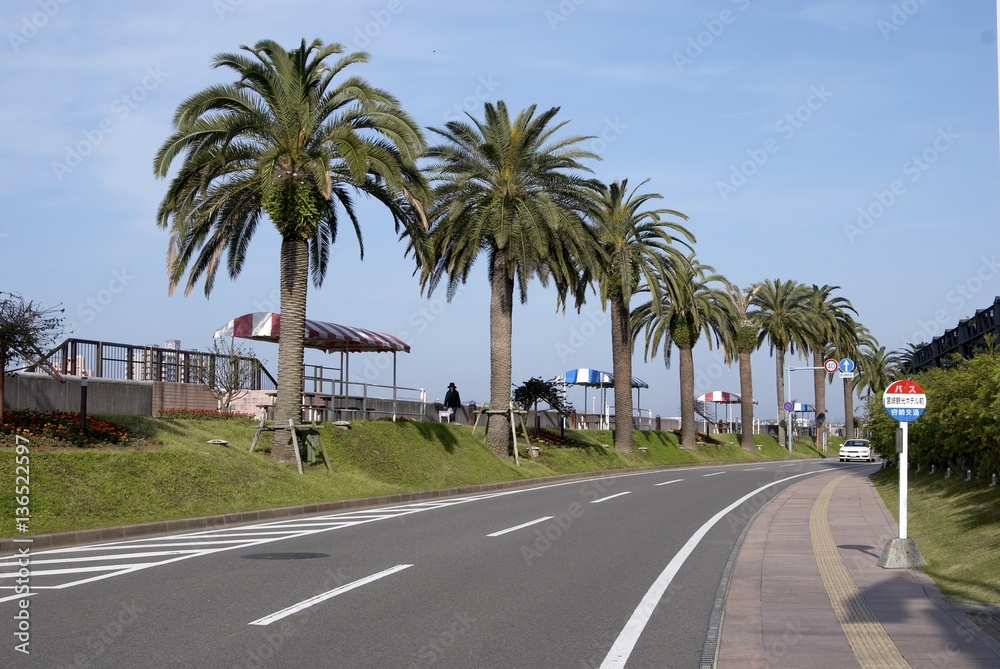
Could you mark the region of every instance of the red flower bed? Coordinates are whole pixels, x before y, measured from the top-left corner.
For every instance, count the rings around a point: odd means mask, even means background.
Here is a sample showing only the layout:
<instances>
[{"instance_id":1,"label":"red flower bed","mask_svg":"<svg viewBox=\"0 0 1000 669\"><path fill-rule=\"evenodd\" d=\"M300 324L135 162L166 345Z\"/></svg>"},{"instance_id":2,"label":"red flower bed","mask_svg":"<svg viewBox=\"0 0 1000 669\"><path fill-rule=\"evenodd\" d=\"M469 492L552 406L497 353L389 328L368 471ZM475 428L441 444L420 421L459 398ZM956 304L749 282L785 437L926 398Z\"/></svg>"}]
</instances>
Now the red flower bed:
<instances>
[{"instance_id":1,"label":"red flower bed","mask_svg":"<svg viewBox=\"0 0 1000 669\"><path fill-rule=\"evenodd\" d=\"M80 414L76 412L45 412L28 409L10 409L3 412L3 422L0 426L0 435L19 435L30 439L44 437L76 446L83 446L93 443L125 444L130 436L127 428L107 420L87 416L87 434L83 433L80 423Z\"/></svg>"}]
</instances>

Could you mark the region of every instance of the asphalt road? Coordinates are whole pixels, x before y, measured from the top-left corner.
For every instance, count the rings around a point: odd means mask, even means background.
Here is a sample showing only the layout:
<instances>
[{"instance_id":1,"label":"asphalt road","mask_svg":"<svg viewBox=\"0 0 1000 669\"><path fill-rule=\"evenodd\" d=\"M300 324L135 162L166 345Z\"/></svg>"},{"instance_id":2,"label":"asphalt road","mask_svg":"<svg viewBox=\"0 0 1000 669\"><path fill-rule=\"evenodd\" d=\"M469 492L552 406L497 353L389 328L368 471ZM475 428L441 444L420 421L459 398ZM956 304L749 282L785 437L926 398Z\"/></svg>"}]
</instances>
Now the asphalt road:
<instances>
[{"instance_id":1,"label":"asphalt road","mask_svg":"<svg viewBox=\"0 0 1000 669\"><path fill-rule=\"evenodd\" d=\"M721 575L747 520L783 488L815 472L843 465L828 460L671 469L442 500L90 546L29 553L29 622L16 619L24 598L14 590L19 567L16 558L0 557L0 667L89 668L404 668L433 667L525 669L621 667L698 668Z\"/></svg>"}]
</instances>

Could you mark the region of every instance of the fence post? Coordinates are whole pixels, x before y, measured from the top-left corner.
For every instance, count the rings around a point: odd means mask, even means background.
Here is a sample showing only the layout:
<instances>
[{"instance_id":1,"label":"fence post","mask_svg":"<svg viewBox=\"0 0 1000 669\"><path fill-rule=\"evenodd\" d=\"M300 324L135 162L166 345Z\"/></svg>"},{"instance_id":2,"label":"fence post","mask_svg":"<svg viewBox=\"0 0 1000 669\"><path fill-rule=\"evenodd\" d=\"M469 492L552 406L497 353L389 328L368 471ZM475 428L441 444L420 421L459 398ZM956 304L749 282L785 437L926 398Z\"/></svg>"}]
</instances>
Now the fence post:
<instances>
[{"instance_id":1,"label":"fence post","mask_svg":"<svg viewBox=\"0 0 1000 669\"><path fill-rule=\"evenodd\" d=\"M81 376L80 389L80 425L82 433L86 436L87 430L87 405L88 379L86 375Z\"/></svg>"}]
</instances>

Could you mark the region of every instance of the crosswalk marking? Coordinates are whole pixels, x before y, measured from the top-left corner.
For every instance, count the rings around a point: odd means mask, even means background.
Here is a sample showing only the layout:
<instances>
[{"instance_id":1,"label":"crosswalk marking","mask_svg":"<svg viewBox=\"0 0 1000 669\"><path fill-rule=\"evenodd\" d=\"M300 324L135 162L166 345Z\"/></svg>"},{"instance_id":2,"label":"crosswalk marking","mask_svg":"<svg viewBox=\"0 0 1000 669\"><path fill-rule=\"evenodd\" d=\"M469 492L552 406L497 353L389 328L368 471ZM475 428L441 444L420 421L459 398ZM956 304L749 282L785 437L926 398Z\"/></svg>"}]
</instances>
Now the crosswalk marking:
<instances>
[{"instance_id":1,"label":"crosswalk marking","mask_svg":"<svg viewBox=\"0 0 1000 669\"><path fill-rule=\"evenodd\" d=\"M249 525L198 530L181 534L142 537L90 545L55 548L31 553L31 590L38 591L69 588L179 561L226 551L240 550L284 540L403 517L424 511L448 507L506 494L512 491L489 493L401 505L365 511L349 511L305 518L282 519ZM0 557L0 603L17 599L22 595L1 596L3 592L15 590L20 562Z\"/></svg>"}]
</instances>

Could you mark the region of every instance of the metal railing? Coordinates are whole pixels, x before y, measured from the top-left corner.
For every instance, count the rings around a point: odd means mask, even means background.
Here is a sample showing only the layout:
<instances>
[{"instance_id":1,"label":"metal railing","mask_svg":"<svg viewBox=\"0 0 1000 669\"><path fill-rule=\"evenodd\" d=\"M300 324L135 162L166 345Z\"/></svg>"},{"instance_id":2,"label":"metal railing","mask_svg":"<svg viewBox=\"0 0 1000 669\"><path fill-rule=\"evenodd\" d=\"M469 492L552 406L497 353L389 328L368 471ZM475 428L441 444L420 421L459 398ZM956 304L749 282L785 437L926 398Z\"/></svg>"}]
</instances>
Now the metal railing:
<instances>
[{"instance_id":1,"label":"metal railing","mask_svg":"<svg viewBox=\"0 0 1000 669\"><path fill-rule=\"evenodd\" d=\"M233 364L233 357L213 353L181 350L154 346L142 346L69 338L50 351L43 360L65 375L126 380L203 384L208 379L218 379L217 371L224 364ZM240 376L248 390L274 390L277 382L260 361L253 357L235 357L236 365L247 366ZM29 366L26 371L39 371L37 366Z\"/></svg>"},{"instance_id":2,"label":"metal railing","mask_svg":"<svg viewBox=\"0 0 1000 669\"><path fill-rule=\"evenodd\" d=\"M336 416L341 416L347 412L357 412L359 416L371 419L383 416L411 417L420 420L425 418L427 410L426 390L422 388L411 388L363 382L354 382L333 376L333 372L341 373L341 368L318 365L305 365L304 392L316 396L325 396L329 399L331 412ZM396 407L393 409L394 390Z\"/></svg>"},{"instance_id":3,"label":"metal railing","mask_svg":"<svg viewBox=\"0 0 1000 669\"><path fill-rule=\"evenodd\" d=\"M235 364L241 366L240 372L226 378L238 378L244 390L276 391L277 381L256 357L232 356L154 346L143 346L69 338L50 351L42 360L62 375L137 381L154 381L211 385L225 375L223 366ZM427 410L426 390L363 382L351 382L339 377L342 368L305 365L303 393L329 400L328 408L336 415L353 415L368 418L396 415L424 420ZM30 372L42 371L37 364L26 368Z\"/></svg>"}]
</instances>

